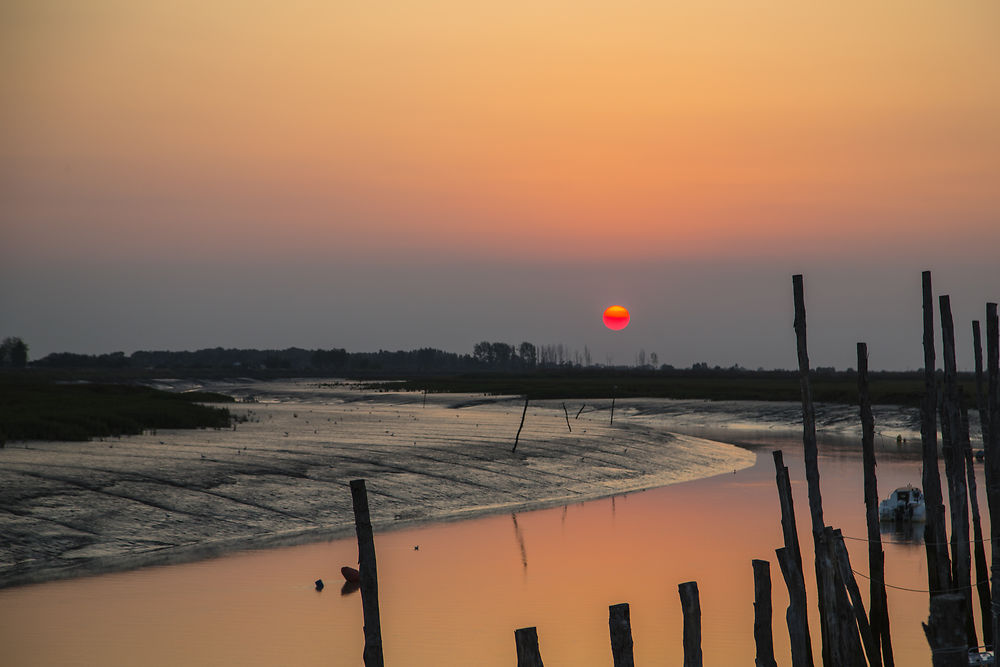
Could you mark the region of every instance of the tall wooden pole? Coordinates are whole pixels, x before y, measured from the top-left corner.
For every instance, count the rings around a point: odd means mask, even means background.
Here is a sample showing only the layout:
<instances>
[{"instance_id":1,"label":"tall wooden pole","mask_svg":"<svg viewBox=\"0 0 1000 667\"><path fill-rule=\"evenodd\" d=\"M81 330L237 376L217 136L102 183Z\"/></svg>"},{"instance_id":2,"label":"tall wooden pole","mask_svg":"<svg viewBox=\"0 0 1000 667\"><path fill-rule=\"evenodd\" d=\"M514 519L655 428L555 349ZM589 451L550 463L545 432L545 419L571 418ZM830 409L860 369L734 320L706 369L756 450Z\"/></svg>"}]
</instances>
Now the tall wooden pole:
<instances>
[{"instance_id":1,"label":"tall wooden pole","mask_svg":"<svg viewBox=\"0 0 1000 667\"><path fill-rule=\"evenodd\" d=\"M968 491L965 461L965 450L968 446L968 437L962 433L962 423L957 376L957 364L954 329L949 295L942 295L939 299L941 320L944 379L942 397L942 439L948 485L952 532L951 537L953 579L953 589L966 599L965 623L967 628L969 646L979 646L972 615L971 566L969 527Z\"/></svg>"},{"instance_id":2,"label":"tall wooden pole","mask_svg":"<svg viewBox=\"0 0 1000 667\"><path fill-rule=\"evenodd\" d=\"M862 426L862 439L864 478L864 491L867 523L870 589L870 622L876 662L872 662L872 667L882 663L886 667L894 667L885 584L884 551L882 547L878 506L879 502L875 469L877 464L874 449L874 424L869 387L867 344L859 341L857 348L859 403Z\"/></svg>"},{"instance_id":3,"label":"tall wooden pole","mask_svg":"<svg viewBox=\"0 0 1000 667\"><path fill-rule=\"evenodd\" d=\"M988 409L984 385L983 358L980 324L979 320L974 320L972 324L973 332L973 346L975 361L976 394L982 441L984 448L989 440L990 417Z\"/></svg>"},{"instance_id":4,"label":"tall wooden pole","mask_svg":"<svg viewBox=\"0 0 1000 667\"><path fill-rule=\"evenodd\" d=\"M935 374L934 323L934 311L930 270L922 273L923 333L925 394L921 406L921 434L923 461L922 483L926 509L925 545L927 556L930 597L946 592L951 588L951 570L945 526L945 513L941 488L937 447L937 391Z\"/></svg>"},{"instance_id":5,"label":"tall wooden pole","mask_svg":"<svg viewBox=\"0 0 1000 667\"><path fill-rule=\"evenodd\" d=\"M755 660L755 667L777 667L774 655L773 644L770 563L765 560L753 559L752 564L754 579L754 635L756 651Z\"/></svg>"},{"instance_id":6,"label":"tall wooden pole","mask_svg":"<svg viewBox=\"0 0 1000 667\"><path fill-rule=\"evenodd\" d=\"M959 620L964 601L960 594L942 594L931 598L928 623L922 625L932 652L932 667L969 667L968 649L963 625Z\"/></svg>"},{"instance_id":7,"label":"tall wooden pole","mask_svg":"<svg viewBox=\"0 0 1000 667\"><path fill-rule=\"evenodd\" d=\"M824 523L818 464L818 454L815 429L815 414L811 394L807 345L803 279L802 275L793 275L794 320L793 324L796 338L803 420L803 440L805 467L815 552L815 564L820 613L824 665L833 666L833 656L830 649L839 643L836 621L828 612L835 599L827 597L835 594L834 565L824 538Z\"/></svg>"},{"instance_id":8,"label":"tall wooden pole","mask_svg":"<svg viewBox=\"0 0 1000 667\"><path fill-rule=\"evenodd\" d=\"M996 303L987 303L986 337L988 386L986 403L989 425L989 440L985 444L985 451L988 499L990 512L992 558L991 569L994 649L1000 637L1000 328Z\"/></svg>"},{"instance_id":9,"label":"tall wooden pole","mask_svg":"<svg viewBox=\"0 0 1000 667\"><path fill-rule=\"evenodd\" d=\"M969 497L973 529L973 536L975 571L975 584L979 598L983 632L983 644L993 646L992 621L992 599L989 583L989 568L986 556L979 504L975 469L971 448L966 448L965 452L966 462L966 469L969 485ZM967 412L963 409L963 419L967 433L968 423Z\"/></svg>"},{"instance_id":10,"label":"tall wooden pole","mask_svg":"<svg viewBox=\"0 0 1000 667\"><path fill-rule=\"evenodd\" d=\"M359 479L350 481L359 551L360 587L362 601L365 644L363 653L364 667L384 667L379 611L376 557L366 489L365 480Z\"/></svg>"}]
</instances>

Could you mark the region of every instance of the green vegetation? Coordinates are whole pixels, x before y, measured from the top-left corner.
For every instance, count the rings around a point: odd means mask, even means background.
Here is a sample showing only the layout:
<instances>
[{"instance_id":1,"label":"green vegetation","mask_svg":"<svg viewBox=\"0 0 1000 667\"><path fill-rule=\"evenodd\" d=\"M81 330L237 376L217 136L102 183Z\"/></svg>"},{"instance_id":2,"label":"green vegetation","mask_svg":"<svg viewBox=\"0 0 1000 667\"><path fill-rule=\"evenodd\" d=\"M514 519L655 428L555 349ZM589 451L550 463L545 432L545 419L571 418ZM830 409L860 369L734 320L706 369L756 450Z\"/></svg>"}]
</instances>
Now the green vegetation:
<instances>
[{"instance_id":1,"label":"green vegetation","mask_svg":"<svg viewBox=\"0 0 1000 667\"><path fill-rule=\"evenodd\" d=\"M198 405L203 402L232 402L230 397L204 392L172 393L137 385L80 383L76 384L62 384L34 379L21 374L3 374L0 378L0 444L6 440L87 440L91 438L138 434L146 430L165 428L188 428L229 427L231 415L227 409Z\"/></svg>"},{"instance_id":2,"label":"green vegetation","mask_svg":"<svg viewBox=\"0 0 1000 667\"><path fill-rule=\"evenodd\" d=\"M733 371L728 369L704 373L681 370L665 371L617 370L597 371L584 369L577 371L548 372L540 371L529 374L473 374L443 377L410 377L403 381L370 385L380 389L501 395L526 395L532 399L607 399L611 397L734 400L800 401L800 389L797 374L785 371ZM871 379L872 401L877 404L919 406L924 390L922 376L917 373L874 373ZM814 375L810 380L814 401L856 405L858 400L856 374L846 371ZM970 379L964 382L966 396L974 396L974 387Z\"/></svg>"}]
</instances>

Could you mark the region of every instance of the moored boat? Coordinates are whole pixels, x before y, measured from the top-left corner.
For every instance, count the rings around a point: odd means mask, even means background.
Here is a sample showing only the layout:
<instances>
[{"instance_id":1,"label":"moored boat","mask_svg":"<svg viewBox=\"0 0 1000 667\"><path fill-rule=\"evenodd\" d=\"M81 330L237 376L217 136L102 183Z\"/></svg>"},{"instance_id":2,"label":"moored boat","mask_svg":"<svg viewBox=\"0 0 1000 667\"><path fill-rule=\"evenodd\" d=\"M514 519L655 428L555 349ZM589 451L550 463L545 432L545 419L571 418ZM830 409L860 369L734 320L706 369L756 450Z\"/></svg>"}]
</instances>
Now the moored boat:
<instances>
[{"instance_id":1,"label":"moored boat","mask_svg":"<svg viewBox=\"0 0 1000 667\"><path fill-rule=\"evenodd\" d=\"M879 503L879 517L881 521L925 521L926 511L924 497L920 488L908 485L896 489L885 499Z\"/></svg>"}]
</instances>

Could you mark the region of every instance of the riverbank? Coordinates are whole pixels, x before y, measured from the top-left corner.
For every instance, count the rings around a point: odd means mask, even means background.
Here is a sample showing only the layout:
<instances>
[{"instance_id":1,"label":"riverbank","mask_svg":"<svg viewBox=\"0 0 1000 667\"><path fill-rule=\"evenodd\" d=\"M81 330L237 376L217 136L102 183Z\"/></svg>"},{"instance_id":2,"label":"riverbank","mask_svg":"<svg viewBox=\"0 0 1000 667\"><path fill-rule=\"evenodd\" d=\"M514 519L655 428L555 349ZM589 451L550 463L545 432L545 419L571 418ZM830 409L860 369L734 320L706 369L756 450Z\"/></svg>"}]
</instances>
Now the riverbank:
<instances>
[{"instance_id":1,"label":"riverbank","mask_svg":"<svg viewBox=\"0 0 1000 667\"><path fill-rule=\"evenodd\" d=\"M663 430L663 425L620 415L612 426L607 410L564 412L561 402L543 402L529 406L516 453L511 452L523 405L519 399L449 394L369 393L343 385L305 381L213 383L203 388L258 402L238 403L229 409L240 422L229 430L173 431L88 442L11 443L0 454L0 587L156 564L192 560L236 550L341 537L354 530L348 481L366 477L376 530L571 503L725 473L753 465L755 454L731 445Z\"/></svg>"}]
</instances>

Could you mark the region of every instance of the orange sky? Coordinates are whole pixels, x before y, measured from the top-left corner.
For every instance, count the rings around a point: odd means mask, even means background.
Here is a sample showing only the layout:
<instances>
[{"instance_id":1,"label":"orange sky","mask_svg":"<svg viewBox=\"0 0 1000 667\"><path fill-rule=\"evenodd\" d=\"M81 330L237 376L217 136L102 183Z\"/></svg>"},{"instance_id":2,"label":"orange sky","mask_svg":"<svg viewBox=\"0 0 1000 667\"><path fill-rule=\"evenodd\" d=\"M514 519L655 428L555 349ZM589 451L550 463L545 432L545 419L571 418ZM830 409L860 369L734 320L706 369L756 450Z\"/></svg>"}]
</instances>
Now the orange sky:
<instances>
[{"instance_id":1,"label":"orange sky","mask_svg":"<svg viewBox=\"0 0 1000 667\"><path fill-rule=\"evenodd\" d=\"M3 13L2 141L3 225L24 252L60 255L86 247L100 254L112 243L139 253L202 252L206 244L251 253L312 252L318 242L341 242L394 255L417 249L506 256L595 257L612 249L648 258L772 254L791 248L823 252L847 251L861 234L869 243L915 251L941 243L931 225L946 222L954 244L974 252L983 234L997 238L1000 171L1000 5L994 2L845 2L821 6L796 2L505 2L168 2L23 0L5 3Z\"/></svg>"},{"instance_id":2,"label":"orange sky","mask_svg":"<svg viewBox=\"0 0 1000 667\"><path fill-rule=\"evenodd\" d=\"M994 0L849 0L835 3L707 1L555 1L386 0L378 2L202 0L6 0L0 8L0 334L25 336L35 357L54 351L100 352L149 348L334 346L357 350L433 346L466 353L481 339L589 346L597 359L630 363L641 346L678 367L697 362L788 368L789 276L802 271L830 346L817 363L852 366L855 340L869 340L873 367L918 368L921 351L903 346L904 330L919 323L919 271L934 269L937 284L953 291L957 322L982 315L982 301L997 299L1000 234L1000 5ZM634 321L622 335L607 338L599 314L612 302L629 306ZM758 331L754 345L730 338L745 330Z\"/></svg>"}]
</instances>

